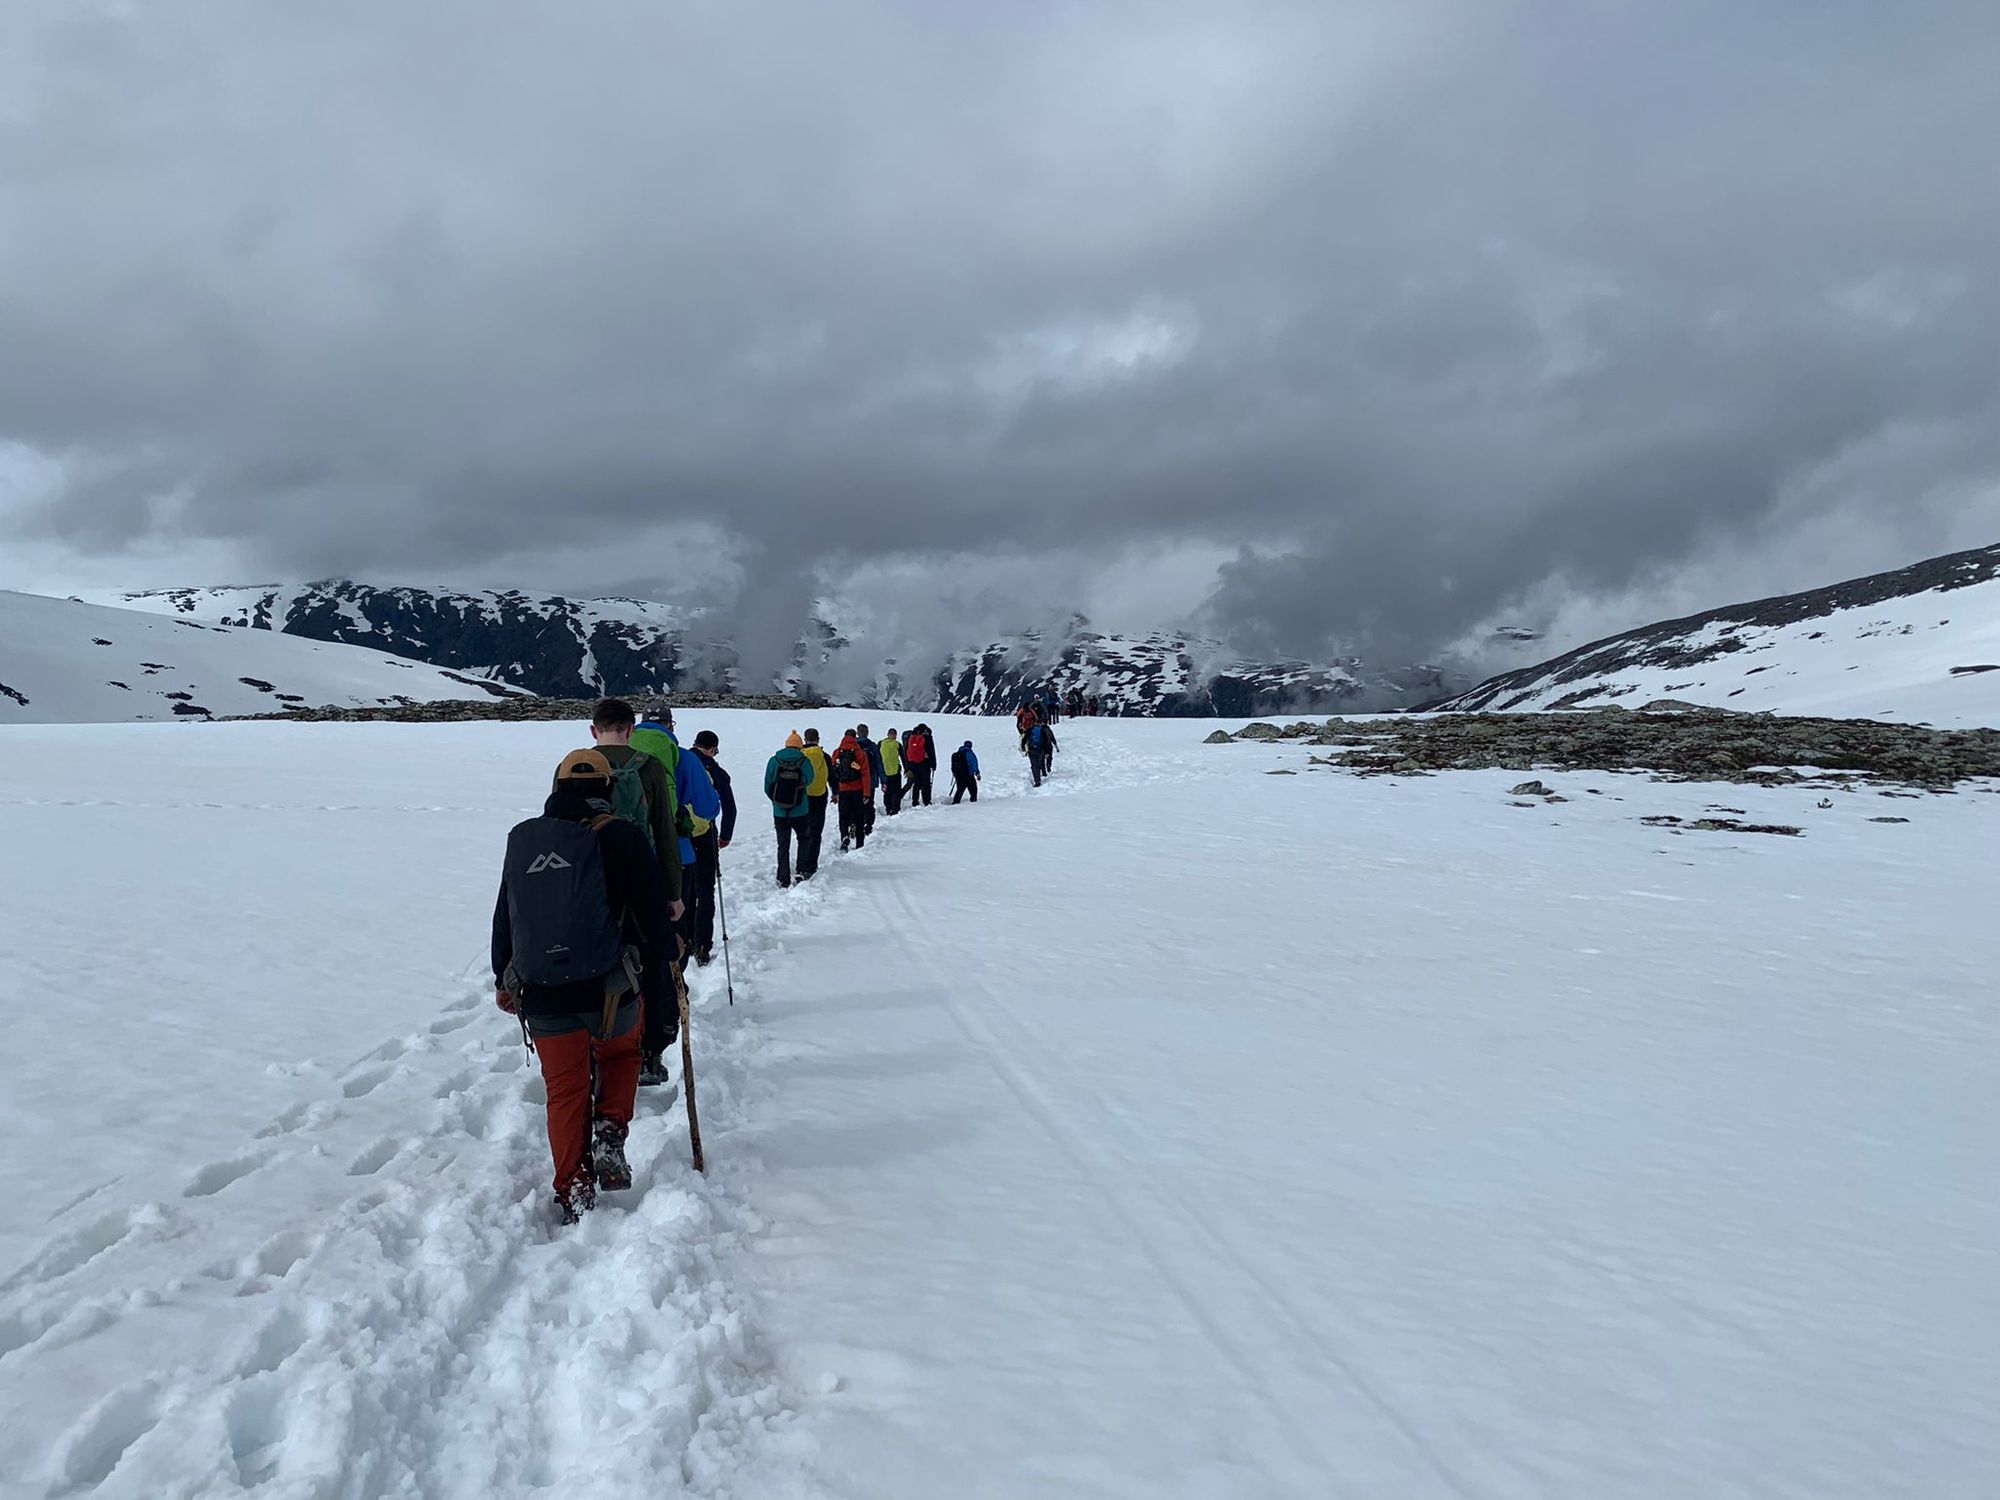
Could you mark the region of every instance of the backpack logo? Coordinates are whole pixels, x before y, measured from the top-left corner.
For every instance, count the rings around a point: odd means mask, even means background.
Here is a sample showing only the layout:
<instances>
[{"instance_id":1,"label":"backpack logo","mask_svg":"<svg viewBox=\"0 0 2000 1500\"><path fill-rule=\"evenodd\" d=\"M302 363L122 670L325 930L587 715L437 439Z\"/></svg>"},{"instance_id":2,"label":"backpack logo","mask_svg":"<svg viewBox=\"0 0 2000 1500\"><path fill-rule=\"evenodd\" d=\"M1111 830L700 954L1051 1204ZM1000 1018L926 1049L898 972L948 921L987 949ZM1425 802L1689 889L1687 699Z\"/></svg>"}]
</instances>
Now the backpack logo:
<instances>
[{"instance_id":1,"label":"backpack logo","mask_svg":"<svg viewBox=\"0 0 2000 1500\"><path fill-rule=\"evenodd\" d=\"M533 874L551 870L560 870L572 868L571 863L552 851L539 856L527 867L526 874Z\"/></svg>"}]
</instances>

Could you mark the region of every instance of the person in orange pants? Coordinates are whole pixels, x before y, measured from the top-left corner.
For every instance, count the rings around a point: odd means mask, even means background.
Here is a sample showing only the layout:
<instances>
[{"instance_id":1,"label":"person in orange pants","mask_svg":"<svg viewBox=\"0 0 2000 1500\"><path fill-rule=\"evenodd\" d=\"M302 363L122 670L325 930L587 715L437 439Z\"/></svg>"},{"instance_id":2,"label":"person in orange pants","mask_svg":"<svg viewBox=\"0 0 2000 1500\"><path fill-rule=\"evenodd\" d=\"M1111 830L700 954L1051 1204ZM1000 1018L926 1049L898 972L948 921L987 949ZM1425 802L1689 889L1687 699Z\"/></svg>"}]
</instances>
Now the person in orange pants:
<instances>
[{"instance_id":1,"label":"person in orange pants","mask_svg":"<svg viewBox=\"0 0 2000 1500\"><path fill-rule=\"evenodd\" d=\"M677 954L673 926L680 903L669 901L659 861L641 829L614 814L612 767L602 752L591 748L565 756L543 814L512 829L493 921L491 955L499 1008L519 1016L544 1074L557 1217L570 1224L595 1204L597 1191L630 1188L632 1175L623 1150L638 1083L645 1000L678 1006L678 994L641 998L642 975L664 973Z\"/></svg>"},{"instance_id":2,"label":"person in orange pants","mask_svg":"<svg viewBox=\"0 0 2000 1500\"><path fill-rule=\"evenodd\" d=\"M630 1168L623 1161L622 1144L634 1112L641 1055L641 1000L633 995L616 1008L610 1036L601 1036L602 1015L529 1017L528 1028L546 1085L548 1130L554 1167L553 1188L559 1201L576 1200L579 1208L593 1206L596 1189L619 1190L630 1187ZM617 1164L608 1160L616 1147Z\"/></svg>"}]
</instances>

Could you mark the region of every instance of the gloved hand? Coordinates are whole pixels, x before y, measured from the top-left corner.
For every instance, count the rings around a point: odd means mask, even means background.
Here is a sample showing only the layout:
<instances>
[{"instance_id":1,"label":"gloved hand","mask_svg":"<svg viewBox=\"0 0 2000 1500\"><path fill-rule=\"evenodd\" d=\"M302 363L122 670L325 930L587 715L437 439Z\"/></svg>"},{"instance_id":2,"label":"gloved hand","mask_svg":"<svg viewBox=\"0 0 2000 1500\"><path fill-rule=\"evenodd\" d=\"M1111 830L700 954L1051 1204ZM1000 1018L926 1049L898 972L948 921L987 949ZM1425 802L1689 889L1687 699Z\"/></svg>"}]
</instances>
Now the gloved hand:
<instances>
[{"instance_id":1,"label":"gloved hand","mask_svg":"<svg viewBox=\"0 0 2000 1500\"><path fill-rule=\"evenodd\" d=\"M518 999L513 993L504 989L497 989L495 995L495 1003L500 1010L511 1015L518 1015Z\"/></svg>"},{"instance_id":2,"label":"gloved hand","mask_svg":"<svg viewBox=\"0 0 2000 1500\"><path fill-rule=\"evenodd\" d=\"M729 849L731 840L727 839L719 839L718 844L718 851Z\"/></svg>"},{"instance_id":3,"label":"gloved hand","mask_svg":"<svg viewBox=\"0 0 2000 1500\"><path fill-rule=\"evenodd\" d=\"M669 916L672 921L679 922L683 917L685 910L684 902L678 900L673 900L668 903Z\"/></svg>"}]
</instances>

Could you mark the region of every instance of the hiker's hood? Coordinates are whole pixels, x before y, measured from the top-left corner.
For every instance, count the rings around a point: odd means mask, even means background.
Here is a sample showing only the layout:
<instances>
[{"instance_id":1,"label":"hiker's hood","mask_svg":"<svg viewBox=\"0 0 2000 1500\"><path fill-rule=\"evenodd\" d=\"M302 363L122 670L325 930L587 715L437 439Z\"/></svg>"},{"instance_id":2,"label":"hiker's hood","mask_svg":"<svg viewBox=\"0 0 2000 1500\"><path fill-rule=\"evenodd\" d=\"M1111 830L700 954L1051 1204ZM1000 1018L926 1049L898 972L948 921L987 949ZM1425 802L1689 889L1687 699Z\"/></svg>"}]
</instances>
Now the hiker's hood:
<instances>
[{"instance_id":1,"label":"hiker's hood","mask_svg":"<svg viewBox=\"0 0 2000 1500\"><path fill-rule=\"evenodd\" d=\"M602 799L585 797L581 792L570 786L558 786L547 799L543 811L544 815L571 821L587 821L593 817L616 811L610 803Z\"/></svg>"}]
</instances>

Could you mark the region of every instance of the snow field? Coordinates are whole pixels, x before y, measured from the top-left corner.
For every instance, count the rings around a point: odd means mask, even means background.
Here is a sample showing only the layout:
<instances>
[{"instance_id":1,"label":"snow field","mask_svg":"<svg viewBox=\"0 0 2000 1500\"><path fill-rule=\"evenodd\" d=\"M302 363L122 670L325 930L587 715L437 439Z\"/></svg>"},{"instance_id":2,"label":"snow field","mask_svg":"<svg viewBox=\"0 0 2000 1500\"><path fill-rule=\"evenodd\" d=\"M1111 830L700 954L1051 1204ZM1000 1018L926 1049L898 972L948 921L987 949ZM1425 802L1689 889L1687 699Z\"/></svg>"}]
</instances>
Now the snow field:
<instances>
[{"instance_id":1,"label":"snow field","mask_svg":"<svg viewBox=\"0 0 2000 1500\"><path fill-rule=\"evenodd\" d=\"M943 750L972 734L987 770L980 806L908 812L801 890L771 890L760 770L790 727L907 724L909 715L689 713L682 736L713 726L748 810L725 868L738 1004L725 1005L720 964L694 976L706 1180L688 1170L684 1115L647 1090L630 1147L638 1183L566 1235L550 1230L539 1078L485 983L485 932L504 829L533 810L575 726L128 726L0 731L0 843L7 847L0 969L14 1023L0 1070L9 1151L0 1170L0 1483L9 1495L588 1496L1638 1496L1987 1497L2000 1490L1995 1082L1987 871L2000 798L1651 784L1638 777L1543 774L1570 802L1511 806L1512 772L1364 781L1309 767L1301 746L1198 744L1211 725L1096 720L1065 726L1054 781L1032 794L1005 722L932 720ZM1807 830L1799 840L1645 827L1642 815L1698 816L1716 802Z\"/></svg>"}]
</instances>

